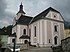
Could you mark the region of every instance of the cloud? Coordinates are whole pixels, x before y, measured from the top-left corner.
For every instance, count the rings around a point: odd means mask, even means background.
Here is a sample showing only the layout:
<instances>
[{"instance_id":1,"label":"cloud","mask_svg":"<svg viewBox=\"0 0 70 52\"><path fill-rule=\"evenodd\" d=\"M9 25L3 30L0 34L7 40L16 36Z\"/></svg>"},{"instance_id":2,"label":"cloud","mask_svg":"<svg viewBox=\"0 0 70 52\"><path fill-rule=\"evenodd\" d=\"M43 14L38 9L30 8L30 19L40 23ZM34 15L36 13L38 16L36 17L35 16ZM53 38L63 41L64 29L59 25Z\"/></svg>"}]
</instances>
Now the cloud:
<instances>
[{"instance_id":1,"label":"cloud","mask_svg":"<svg viewBox=\"0 0 70 52\"><path fill-rule=\"evenodd\" d=\"M0 27L3 28L1 27L6 26L12 24L12 19L13 21L12 17L14 17L14 16L13 12L9 12L12 10L9 10L7 6L9 5L6 3L6 0L0 0ZM7 11L7 9L8 9L8 10Z\"/></svg>"},{"instance_id":2,"label":"cloud","mask_svg":"<svg viewBox=\"0 0 70 52\"><path fill-rule=\"evenodd\" d=\"M5 16L4 17L5 13L5 10L7 5L6 4L4 1L5 0L0 0L0 19L4 18Z\"/></svg>"},{"instance_id":3,"label":"cloud","mask_svg":"<svg viewBox=\"0 0 70 52\"><path fill-rule=\"evenodd\" d=\"M48 1L44 0L25 0L23 4L24 6L25 11L27 15L35 16L36 15L45 9L48 8L49 4Z\"/></svg>"},{"instance_id":4,"label":"cloud","mask_svg":"<svg viewBox=\"0 0 70 52\"><path fill-rule=\"evenodd\" d=\"M1 23L0 27L2 27L8 25L9 25L9 23L7 19L4 19L0 20L0 25Z\"/></svg>"},{"instance_id":5,"label":"cloud","mask_svg":"<svg viewBox=\"0 0 70 52\"><path fill-rule=\"evenodd\" d=\"M0 27L1 27L7 23L3 23L5 22L7 21L2 21L2 19L5 19L6 15L5 10L7 7L7 5L4 0L0 0Z\"/></svg>"},{"instance_id":6,"label":"cloud","mask_svg":"<svg viewBox=\"0 0 70 52\"><path fill-rule=\"evenodd\" d=\"M24 3L23 3L26 14L29 15L34 16L41 12L49 7L52 7L60 12L66 21L70 21L70 9L69 4L70 6L70 0L24 0Z\"/></svg>"},{"instance_id":7,"label":"cloud","mask_svg":"<svg viewBox=\"0 0 70 52\"><path fill-rule=\"evenodd\" d=\"M23 4L23 8L25 8L23 10L25 11L26 15L33 16L35 16L44 10L51 6L52 7L59 11L61 13L65 20L70 21L70 10L69 3L70 5L70 0L22 0ZM10 1L12 0L0 0L0 27L6 26L10 24L12 24L13 19L18 11L19 10L19 6L21 2L21 0L16 0L18 1L14 0Z\"/></svg>"}]
</instances>

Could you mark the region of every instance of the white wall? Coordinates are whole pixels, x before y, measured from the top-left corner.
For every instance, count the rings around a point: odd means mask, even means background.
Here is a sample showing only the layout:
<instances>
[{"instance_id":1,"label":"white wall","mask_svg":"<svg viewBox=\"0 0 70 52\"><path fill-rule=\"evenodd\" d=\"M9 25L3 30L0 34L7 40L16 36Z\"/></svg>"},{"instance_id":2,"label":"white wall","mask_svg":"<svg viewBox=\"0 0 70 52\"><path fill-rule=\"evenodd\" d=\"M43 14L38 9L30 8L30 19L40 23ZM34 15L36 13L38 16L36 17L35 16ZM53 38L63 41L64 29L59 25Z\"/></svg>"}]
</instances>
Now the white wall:
<instances>
[{"instance_id":1,"label":"white wall","mask_svg":"<svg viewBox=\"0 0 70 52\"><path fill-rule=\"evenodd\" d=\"M60 13L55 12L51 11L46 15L46 18L54 19L56 20L63 21L63 18ZM54 18L54 14L56 17Z\"/></svg>"},{"instance_id":2,"label":"white wall","mask_svg":"<svg viewBox=\"0 0 70 52\"><path fill-rule=\"evenodd\" d=\"M25 28L26 30L26 35L28 35L27 29L28 31L28 26L24 25L17 25L17 33L16 31L17 39L17 43L24 43L24 40L23 39L19 39L23 34L24 36L23 31Z\"/></svg>"},{"instance_id":3,"label":"white wall","mask_svg":"<svg viewBox=\"0 0 70 52\"><path fill-rule=\"evenodd\" d=\"M55 36L58 36L58 46L61 43L61 40L63 35L62 36L60 30L61 30L60 27L63 26L63 28L62 28L63 30L62 31L64 30L64 26L63 23L60 22L54 21L53 20L48 20L48 19L40 19L40 20L36 21L28 26L25 25L17 25L12 29L12 33L16 32L17 38L16 39L17 39L17 43L24 43L24 40L20 40L19 37L23 35L23 29L26 29L26 35L29 35L29 29L31 29L31 38L30 40L32 45L37 45L38 42L40 46L46 46L46 45L49 45L49 43L48 42L49 40L48 39L50 38L51 43L50 43L51 45L54 45L54 38ZM55 20L63 21L63 19L62 19L60 14L52 11L49 12L48 15L46 15L46 18L54 19ZM58 25L58 32L56 33L54 32L54 25ZM36 26L36 37L34 37L35 33L34 33L34 28ZM56 18L54 18L54 15L56 15ZM59 25L62 24L61 26ZM49 27L48 25L50 25ZM36 42L34 40L36 40ZM48 22L50 22L48 23ZM49 30L49 29L51 29ZM49 35L49 34L51 34ZM49 32L49 33L48 32ZM10 39L10 38L9 38ZM10 41L10 40L9 40Z\"/></svg>"},{"instance_id":4,"label":"white wall","mask_svg":"<svg viewBox=\"0 0 70 52\"><path fill-rule=\"evenodd\" d=\"M12 42L13 37L8 37L8 44L11 44ZM16 33L16 27L15 25L12 29L12 35L15 31Z\"/></svg>"},{"instance_id":5,"label":"white wall","mask_svg":"<svg viewBox=\"0 0 70 52\"><path fill-rule=\"evenodd\" d=\"M29 27L31 30L31 44L33 45L37 45L38 42L40 46L46 45L47 43L47 26L46 28L47 25L46 20L42 20L44 19L40 20L39 20L29 25ZM36 37L34 37L34 28L36 25ZM34 39L36 39L36 43L34 43Z\"/></svg>"}]
</instances>

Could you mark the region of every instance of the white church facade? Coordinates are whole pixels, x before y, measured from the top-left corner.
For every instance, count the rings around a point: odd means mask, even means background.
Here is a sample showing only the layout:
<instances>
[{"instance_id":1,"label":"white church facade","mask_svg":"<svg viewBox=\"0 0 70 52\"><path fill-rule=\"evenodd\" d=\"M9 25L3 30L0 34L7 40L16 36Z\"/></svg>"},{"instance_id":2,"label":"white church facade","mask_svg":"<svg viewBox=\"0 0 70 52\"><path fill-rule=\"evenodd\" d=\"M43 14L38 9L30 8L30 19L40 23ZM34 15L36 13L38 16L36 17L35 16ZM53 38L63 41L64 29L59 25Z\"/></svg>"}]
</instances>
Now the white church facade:
<instances>
[{"instance_id":1,"label":"white church facade","mask_svg":"<svg viewBox=\"0 0 70 52\"><path fill-rule=\"evenodd\" d=\"M21 43L26 44L26 42L30 43L31 45L42 46L40 47L47 46L57 46L61 44L61 40L65 37L63 36L64 34L64 20L62 16L59 11L56 10L51 7L50 7L39 14L34 17L26 16L24 11L23 10L23 6L21 3L20 8L17 14L16 15L16 16L13 21L12 35L14 33L16 33L16 44L18 45L19 44L23 44ZM8 44L12 44L13 37L11 36L9 37L8 38Z\"/></svg>"}]
</instances>

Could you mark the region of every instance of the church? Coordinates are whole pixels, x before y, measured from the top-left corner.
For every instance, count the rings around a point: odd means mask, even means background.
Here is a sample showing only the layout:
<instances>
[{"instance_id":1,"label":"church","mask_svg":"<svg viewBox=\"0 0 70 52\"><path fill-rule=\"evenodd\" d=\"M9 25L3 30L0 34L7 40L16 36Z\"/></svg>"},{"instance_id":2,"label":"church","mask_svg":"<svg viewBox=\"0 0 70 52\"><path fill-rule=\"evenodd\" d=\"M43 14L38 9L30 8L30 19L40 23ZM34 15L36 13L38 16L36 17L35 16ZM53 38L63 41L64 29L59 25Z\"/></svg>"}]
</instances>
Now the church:
<instances>
[{"instance_id":1,"label":"church","mask_svg":"<svg viewBox=\"0 0 70 52\"><path fill-rule=\"evenodd\" d=\"M17 12L16 16L13 20L13 21L12 36L11 34L8 38L8 44L10 44L11 46L13 39L14 33L16 33L16 45L17 45L21 46L19 45L29 43L31 45L40 46L40 47L55 46L59 46L61 43L61 41L64 37L64 20L60 12L51 7L48 8L34 17L28 16L26 14L23 9L23 7L22 2L19 7L19 11Z\"/></svg>"}]
</instances>

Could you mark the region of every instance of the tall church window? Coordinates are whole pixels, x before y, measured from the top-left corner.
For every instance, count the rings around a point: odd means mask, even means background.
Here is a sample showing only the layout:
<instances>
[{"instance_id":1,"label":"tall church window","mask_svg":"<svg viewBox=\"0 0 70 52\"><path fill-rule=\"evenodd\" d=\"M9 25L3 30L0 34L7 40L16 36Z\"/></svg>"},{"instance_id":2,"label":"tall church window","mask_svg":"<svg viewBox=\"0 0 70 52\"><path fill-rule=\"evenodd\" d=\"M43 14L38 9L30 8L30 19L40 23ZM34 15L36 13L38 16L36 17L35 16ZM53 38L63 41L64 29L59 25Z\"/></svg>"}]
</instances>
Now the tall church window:
<instances>
[{"instance_id":1,"label":"tall church window","mask_svg":"<svg viewBox=\"0 0 70 52\"><path fill-rule=\"evenodd\" d=\"M31 38L31 29L29 29L29 35Z\"/></svg>"},{"instance_id":2,"label":"tall church window","mask_svg":"<svg viewBox=\"0 0 70 52\"><path fill-rule=\"evenodd\" d=\"M57 36L55 36L54 39L54 44L57 45Z\"/></svg>"},{"instance_id":3,"label":"tall church window","mask_svg":"<svg viewBox=\"0 0 70 52\"><path fill-rule=\"evenodd\" d=\"M24 35L26 35L26 29L24 29L23 32Z\"/></svg>"},{"instance_id":4,"label":"tall church window","mask_svg":"<svg viewBox=\"0 0 70 52\"><path fill-rule=\"evenodd\" d=\"M50 40L49 38L49 42L50 44Z\"/></svg>"},{"instance_id":5,"label":"tall church window","mask_svg":"<svg viewBox=\"0 0 70 52\"><path fill-rule=\"evenodd\" d=\"M57 32L57 25L55 25L54 28L55 32Z\"/></svg>"},{"instance_id":6,"label":"tall church window","mask_svg":"<svg viewBox=\"0 0 70 52\"><path fill-rule=\"evenodd\" d=\"M36 25L34 28L35 34L35 38L36 36Z\"/></svg>"}]
</instances>

